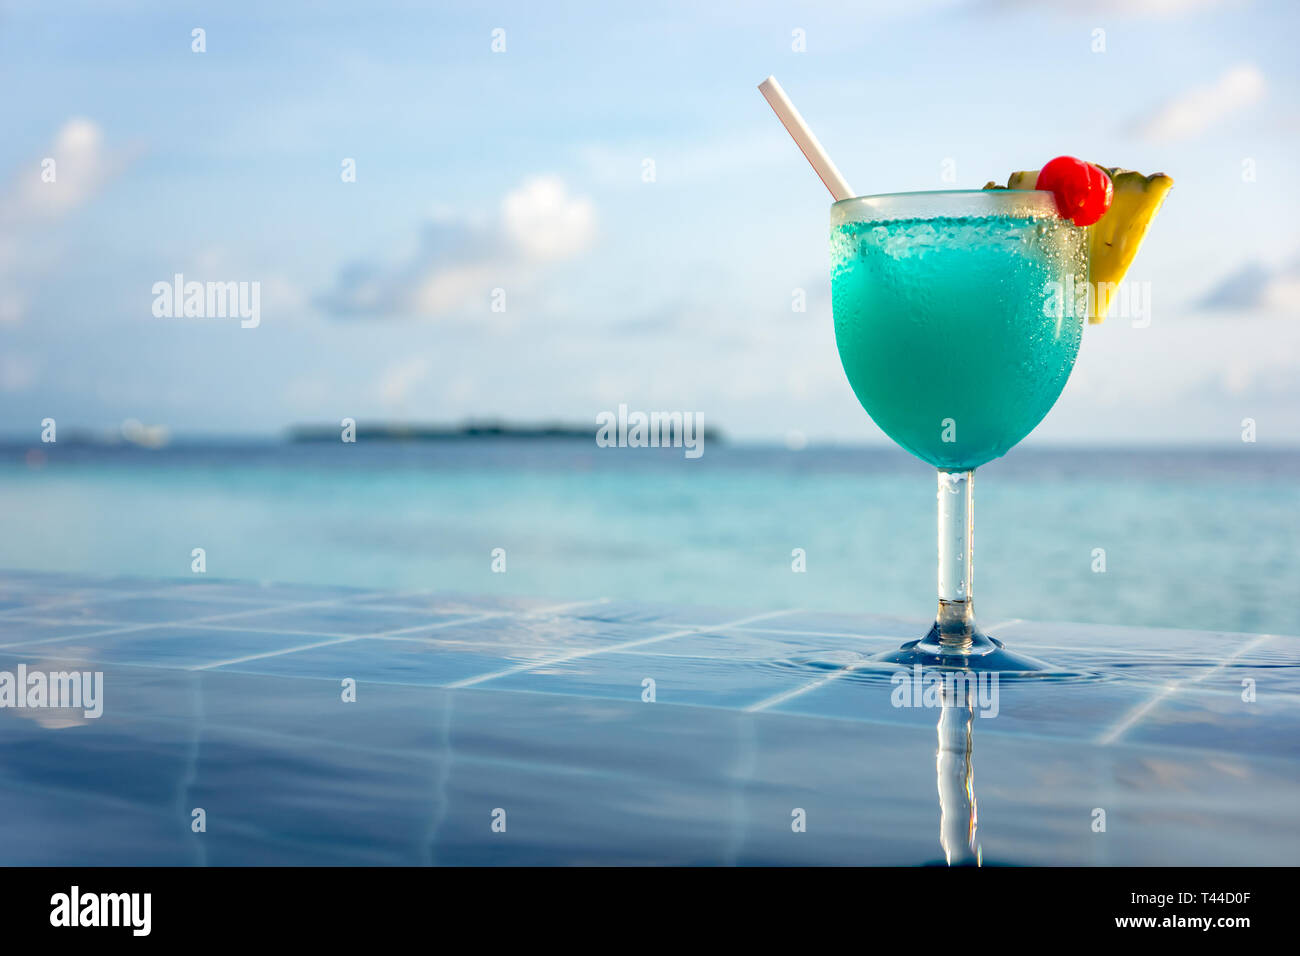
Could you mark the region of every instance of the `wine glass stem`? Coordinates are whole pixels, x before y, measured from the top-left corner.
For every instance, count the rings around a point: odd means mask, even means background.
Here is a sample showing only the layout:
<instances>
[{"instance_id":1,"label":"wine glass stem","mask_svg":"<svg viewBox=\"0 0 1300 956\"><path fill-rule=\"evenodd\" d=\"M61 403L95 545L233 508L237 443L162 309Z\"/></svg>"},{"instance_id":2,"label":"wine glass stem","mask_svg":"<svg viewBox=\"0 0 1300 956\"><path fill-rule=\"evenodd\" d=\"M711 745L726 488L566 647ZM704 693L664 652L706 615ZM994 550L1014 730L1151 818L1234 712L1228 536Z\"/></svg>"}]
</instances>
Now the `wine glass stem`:
<instances>
[{"instance_id":1,"label":"wine glass stem","mask_svg":"<svg viewBox=\"0 0 1300 956\"><path fill-rule=\"evenodd\" d=\"M938 539L938 618L939 630L945 643L960 643L970 640L970 630L973 623L972 574L973 522L973 470L959 471L939 470L937 495Z\"/></svg>"}]
</instances>

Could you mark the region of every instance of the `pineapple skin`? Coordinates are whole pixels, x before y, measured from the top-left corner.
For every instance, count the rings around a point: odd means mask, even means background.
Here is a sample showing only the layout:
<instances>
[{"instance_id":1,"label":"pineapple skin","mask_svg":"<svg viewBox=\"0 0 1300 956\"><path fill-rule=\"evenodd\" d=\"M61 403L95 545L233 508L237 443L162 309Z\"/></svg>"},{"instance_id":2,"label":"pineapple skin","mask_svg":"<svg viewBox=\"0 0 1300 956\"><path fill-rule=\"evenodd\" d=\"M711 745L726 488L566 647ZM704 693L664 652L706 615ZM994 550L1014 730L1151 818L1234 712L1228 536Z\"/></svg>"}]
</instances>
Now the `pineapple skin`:
<instances>
[{"instance_id":1,"label":"pineapple skin","mask_svg":"<svg viewBox=\"0 0 1300 956\"><path fill-rule=\"evenodd\" d=\"M1128 271L1156 214L1173 184L1172 178L1162 172L1147 176L1131 170L1101 167L1111 176L1114 189L1111 207L1099 221L1089 228L1089 280L1094 291L1095 309L1088 319L1093 324L1102 322L1107 314L1115 288Z\"/></svg>"}]
</instances>

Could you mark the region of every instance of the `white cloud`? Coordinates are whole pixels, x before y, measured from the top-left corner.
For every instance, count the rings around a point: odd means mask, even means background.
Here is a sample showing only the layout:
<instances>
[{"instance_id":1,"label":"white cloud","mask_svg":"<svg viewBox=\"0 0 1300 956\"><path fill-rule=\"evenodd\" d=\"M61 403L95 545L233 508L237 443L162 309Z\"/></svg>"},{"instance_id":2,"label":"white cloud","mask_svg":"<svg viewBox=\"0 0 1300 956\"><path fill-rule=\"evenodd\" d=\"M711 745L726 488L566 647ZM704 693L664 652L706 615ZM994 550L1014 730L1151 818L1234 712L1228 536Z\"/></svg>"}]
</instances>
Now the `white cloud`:
<instances>
[{"instance_id":1,"label":"white cloud","mask_svg":"<svg viewBox=\"0 0 1300 956\"><path fill-rule=\"evenodd\" d=\"M1202 297L1197 304L1202 310L1256 312L1293 316L1300 311L1300 259L1287 265L1274 268L1258 262L1247 263L1221 280Z\"/></svg>"},{"instance_id":2,"label":"white cloud","mask_svg":"<svg viewBox=\"0 0 1300 956\"><path fill-rule=\"evenodd\" d=\"M487 301L488 290L494 288L494 282L501 280L501 269L497 262L470 263L433 270L421 277L411 293L410 304L419 315L436 316L450 313L476 298Z\"/></svg>"},{"instance_id":3,"label":"white cloud","mask_svg":"<svg viewBox=\"0 0 1300 956\"><path fill-rule=\"evenodd\" d=\"M25 281L41 271L26 253L34 234L65 218L97 196L107 184L124 169L128 161L126 155L106 149L102 128L88 119L73 118L66 121L42 156L22 164L0 194L0 322L16 322L24 317L28 295Z\"/></svg>"},{"instance_id":4,"label":"white cloud","mask_svg":"<svg viewBox=\"0 0 1300 956\"><path fill-rule=\"evenodd\" d=\"M517 290L530 286L547 266L576 257L589 248L597 232L596 208L590 199L571 195L560 177L545 175L530 178L504 196L497 213L486 225L467 218L441 214L425 224L415 255L402 264L353 263L341 269L333 290L317 299L317 305L333 315L351 317L448 316L470 308L486 309L495 286Z\"/></svg>"},{"instance_id":5,"label":"white cloud","mask_svg":"<svg viewBox=\"0 0 1300 956\"><path fill-rule=\"evenodd\" d=\"M568 258L579 253L589 246L596 230L595 205L587 198L569 197L563 182L556 176L542 176L531 179L505 197L502 206L505 233L530 257L540 260Z\"/></svg>"},{"instance_id":6,"label":"white cloud","mask_svg":"<svg viewBox=\"0 0 1300 956\"><path fill-rule=\"evenodd\" d=\"M57 134L50 150L35 167L26 171L19 181L16 198L18 215L38 219L58 218L88 201L112 175L114 162L104 150L102 129L94 123L84 118L74 118L67 121ZM41 175L46 160L53 160L53 181L43 181Z\"/></svg>"},{"instance_id":7,"label":"white cloud","mask_svg":"<svg viewBox=\"0 0 1300 956\"><path fill-rule=\"evenodd\" d=\"M1210 84L1196 87L1167 103L1139 124L1141 135L1147 140L1157 142L1191 138L1204 132L1219 121L1260 101L1266 95L1267 83L1263 74L1252 64L1242 64L1226 71Z\"/></svg>"}]
</instances>

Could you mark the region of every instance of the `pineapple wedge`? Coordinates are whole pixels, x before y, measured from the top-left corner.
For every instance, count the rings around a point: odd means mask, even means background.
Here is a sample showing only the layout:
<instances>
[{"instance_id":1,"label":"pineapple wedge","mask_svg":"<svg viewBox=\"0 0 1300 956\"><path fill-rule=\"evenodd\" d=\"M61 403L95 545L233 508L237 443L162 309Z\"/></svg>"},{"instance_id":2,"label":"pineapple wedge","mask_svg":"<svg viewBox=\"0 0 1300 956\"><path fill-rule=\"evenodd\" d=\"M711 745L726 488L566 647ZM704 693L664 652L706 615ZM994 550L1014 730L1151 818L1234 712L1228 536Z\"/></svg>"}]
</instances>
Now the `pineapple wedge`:
<instances>
[{"instance_id":1,"label":"pineapple wedge","mask_svg":"<svg viewBox=\"0 0 1300 956\"><path fill-rule=\"evenodd\" d=\"M1090 321L1096 323L1103 321L1108 311L1112 294L1128 270L1156 214L1173 184L1172 178L1162 172L1146 176L1135 171L1116 168L1105 168L1112 180L1114 192L1111 206L1098 222L1089 228L1089 279L1093 286L1096 301L1095 314L1090 316Z\"/></svg>"},{"instance_id":2,"label":"pineapple wedge","mask_svg":"<svg viewBox=\"0 0 1300 956\"><path fill-rule=\"evenodd\" d=\"M1105 319L1114 292L1128 270L1156 213L1173 183L1172 178L1162 172L1146 176L1135 171L1118 168L1098 167L1105 170L1112 180L1114 192L1111 206L1098 222L1088 227L1089 253L1089 278L1094 294L1094 308L1089 317L1090 322L1099 323ZM1038 171L1017 171L1008 178L1007 188L1029 190L1036 188Z\"/></svg>"}]
</instances>

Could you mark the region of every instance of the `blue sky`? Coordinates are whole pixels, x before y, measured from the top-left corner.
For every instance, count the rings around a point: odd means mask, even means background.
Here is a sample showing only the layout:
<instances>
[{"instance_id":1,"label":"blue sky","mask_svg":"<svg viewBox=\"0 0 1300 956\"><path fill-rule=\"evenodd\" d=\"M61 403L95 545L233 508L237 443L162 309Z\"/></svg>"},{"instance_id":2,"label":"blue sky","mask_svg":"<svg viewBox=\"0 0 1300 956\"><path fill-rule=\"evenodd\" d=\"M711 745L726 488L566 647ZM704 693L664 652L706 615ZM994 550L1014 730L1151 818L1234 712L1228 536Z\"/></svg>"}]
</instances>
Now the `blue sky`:
<instances>
[{"instance_id":1,"label":"blue sky","mask_svg":"<svg viewBox=\"0 0 1300 956\"><path fill-rule=\"evenodd\" d=\"M0 67L6 135L0 142L0 433L34 435L46 416L68 427L106 428L133 418L183 434L279 433L289 423L385 418L445 421L474 418L590 420L623 402L634 408L691 410L738 438L885 441L848 390L833 344L826 245L828 196L754 88L770 72L778 76L858 192L974 187L1063 153L1173 176L1177 183L1130 276L1152 284L1152 324L1142 329L1123 319L1088 328L1075 377L1032 441L1237 442L1244 417L1255 418L1260 443L1300 441L1300 107L1295 50L1300 14L1294 3L1198 0L1082 0L1052 4L958 0L901 4L299 3L0 4ZM152 285L173 277L261 283L261 326L242 330L237 320L154 317ZM55 183L40 182L45 157L58 163ZM807 312L791 311L793 289L806 289ZM193 28L206 30L206 53L191 51ZM505 312L492 312L492 289L505 289ZM505 52L492 52L493 29L505 29ZM356 182L341 179L344 159L356 160Z\"/></svg>"}]
</instances>

